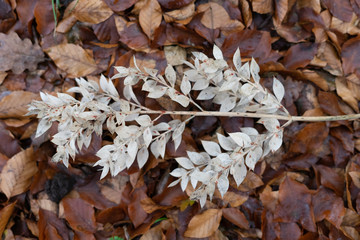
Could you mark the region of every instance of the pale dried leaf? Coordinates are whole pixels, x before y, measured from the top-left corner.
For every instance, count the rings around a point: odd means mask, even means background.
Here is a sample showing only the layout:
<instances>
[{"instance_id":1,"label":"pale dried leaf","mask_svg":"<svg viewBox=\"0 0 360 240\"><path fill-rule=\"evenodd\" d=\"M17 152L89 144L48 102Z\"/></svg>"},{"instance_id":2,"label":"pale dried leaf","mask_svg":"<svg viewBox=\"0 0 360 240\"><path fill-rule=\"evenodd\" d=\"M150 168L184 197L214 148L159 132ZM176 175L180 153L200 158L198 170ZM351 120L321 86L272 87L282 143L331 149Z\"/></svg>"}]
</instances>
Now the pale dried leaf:
<instances>
[{"instance_id":1,"label":"pale dried leaf","mask_svg":"<svg viewBox=\"0 0 360 240\"><path fill-rule=\"evenodd\" d=\"M189 94L189 93L191 90L191 84L187 77L184 74L184 76L181 83L180 88L183 94L185 95Z\"/></svg>"},{"instance_id":2,"label":"pale dried leaf","mask_svg":"<svg viewBox=\"0 0 360 240\"><path fill-rule=\"evenodd\" d=\"M215 142L202 140L203 141L201 141L205 151L211 156L216 156L220 154L221 154L221 150L219 145L216 143Z\"/></svg>"},{"instance_id":3,"label":"pale dried leaf","mask_svg":"<svg viewBox=\"0 0 360 240\"><path fill-rule=\"evenodd\" d=\"M175 86L176 78L176 73L173 67L169 64L168 65L165 70L165 76L168 82L170 83L171 87L174 87Z\"/></svg>"},{"instance_id":4,"label":"pale dried leaf","mask_svg":"<svg viewBox=\"0 0 360 240\"><path fill-rule=\"evenodd\" d=\"M0 190L9 198L16 195L26 192L30 186L31 182L32 182L32 178L38 170L34 156L33 148L31 147L18 153L6 162L6 164L2 170L0 177L1 177Z\"/></svg>"},{"instance_id":5,"label":"pale dried leaf","mask_svg":"<svg viewBox=\"0 0 360 240\"><path fill-rule=\"evenodd\" d=\"M59 45L54 46L47 49L45 51L55 63L58 67L68 73L69 77L77 77L86 76L90 74L98 69L97 65L94 60L84 49L77 45L73 44L64 43Z\"/></svg>"},{"instance_id":6,"label":"pale dried leaf","mask_svg":"<svg viewBox=\"0 0 360 240\"><path fill-rule=\"evenodd\" d=\"M175 159L182 167L189 170L194 168L194 166L192 162L187 158L183 157L179 157Z\"/></svg>"},{"instance_id":7,"label":"pale dried leaf","mask_svg":"<svg viewBox=\"0 0 360 240\"><path fill-rule=\"evenodd\" d=\"M20 91L15 91L13 92L1 99L0 104L0 118L22 118L28 111L28 106L31 102L32 100L36 100L40 99L38 94L32 93L34 92Z\"/></svg>"},{"instance_id":8,"label":"pale dried leaf","mask_svg":"<svg viewBox=\"0 0 360 240\"><path fill-rule=\"evenodd\" d=\"M113 13L113 12L104 1L100 0L79 0L74 10L75 17L80 21L95 24L102 22L109 18Z\"/></svg>"},{"instance_id":9,"label":"pale dried leaf","mask_svg":"<svg viewBox=\"0 0 360 240\"><path fill-rule=\"evenodd\" d=\"M241 147L245 147L249 146L251 142L251 138L246 134L241 132L235 132L233 133L229 133L229 135L236 144Z\"/></svg>"},{"instance_id":10,"label":"pale dried leaf","mask_svg":"<svg viewBox=\"0 0 360 240\"><path fill-rule=\"evenodd\" d=\"M279 80L274 77L273 80L273 91L278 101L281 102L282 98L283 99L285 92L285 90L282 84Z\"/></svg>"},{"instance_id":11,"label":"pale dried leaf","mask_svg":"<svg viewBox=\"0 0 360 240\"><path fill-rule=\"evenodd\" d=\"M32 44L31 40L26 38L27 39L21 40L20 37L15 32L11 32L7 35L0 32L0 71L5 71L12 70L16 74L21 74L26 68L32 71L36 70L38 63L44 60L44 55L39 45L35 44Z\"/></svg>"},{"instance_id":12,"label":"pale dried leaf","mask_svg":"<svg viewBox=\"0 0 360 240\"><path fill-rule=\"evenodd\" d=\"M185 237L199 238L203 238L210 237L218 228L221 220L222 214L222 210L220 209L208 209L202 213L194 216L190 221L188 225L188 227L184 234Z\"/></svg>"},{"instance_id":13,"label":"pale dried leaf","mask_svg":"<svg viewBox=\"0 0 360 240\"><path fill-rule=\"evenodd\" d=\"M139 15L139 19L140 25L144 32L148 37L151 41L154 37L154 33L156 29L160 26L162 18L162 12L161 7L157 0L147 0L147 2L145 6L141 9Z\"/></svg>"},{"instance_id":14,"label":"pale dried leaf","mask_svg":"<svg viewBox=\"0 0 360 240\"><path fill-rule=\"evenodd\" d=\"M241 59L240 49L238 47L233 56L233 63L237 71L240 72L241 66L242 66Z\"/></svg>"}]
</instances>

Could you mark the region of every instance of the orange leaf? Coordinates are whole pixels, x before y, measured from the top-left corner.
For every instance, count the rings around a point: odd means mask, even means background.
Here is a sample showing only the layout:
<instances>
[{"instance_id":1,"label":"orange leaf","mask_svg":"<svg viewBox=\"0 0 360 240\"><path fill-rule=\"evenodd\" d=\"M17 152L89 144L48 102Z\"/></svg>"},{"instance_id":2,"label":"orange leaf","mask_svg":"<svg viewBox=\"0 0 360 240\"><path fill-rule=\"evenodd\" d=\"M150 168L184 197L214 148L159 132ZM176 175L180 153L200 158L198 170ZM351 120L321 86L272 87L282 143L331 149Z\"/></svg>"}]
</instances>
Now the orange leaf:
<instances>
[{"instance_id":1,"label":"orange leaf","mask_svg":"<svg viewBox=\"0 0 360 240\"><path fill-rule=\"evenodd\" d=\"M0 186L0 190L9 198L27 191L32 181L32 178L38 170L34 157L33 148L31 147L27 149L20 152L8 160L2 171L0 176L1 180Z\"/></svg>"},{"instance_id":2,"label":"orange leaf","mask_svg":"<svg viewBox=\"0 0 360 240\"><path fill-rule=\"evenodd\" d=\"M13 202L4 207L0 212L0 235L1 237L9 220L13 213L16 202Z\"/></svg>"},{"instance_id":3,"label":"orange leaf","mask_svg":"<svg viewBox=\"0 0 360 240\"><path fill-rule=\"evenodd\" d=\"M209 209L200 214L193 217L190 221L188 225L188 227L185 233L184 234L185 237L202 238L209 237L218 229L222 215L222 210L220 209Z\"/></svg>"},{"instance_id":4,"label":"orange leaf","mask_svg":"<svg viewBox=\"0 0 360 240\"><path fill-rule=\"evenodd\" d=\"M97 70L97 66L94 59L81 47L77 45L65 43L51 47L45 50L46 52L59 68L65 71L71 76L67 77L79 77L88 75Z\"/></svg>"},{"instance_id":5,"label":"orange leaf","mask_svg":"<svg viewBox=\"0 0 360 240\"><path fill-rule=\"evenodd\" d=\"M10 94L4 97L0 102L0 118L22 118L28 111L28 105L32 100L39 99L39 95L32 92L22 91L15 91Z\"/></svg>"},{"instance_id":6,"label":"orange leaf","mask_svg":"<svg viewBox=\"0 0 360 240\"><path fill-rule=\"evenodd\" d=\"M155 0L148 0L146 4L141 10L139 14L139 20L141 27L146 35L152 40L154 36L153 36L156 29L160 26L162 18L162 13L160 4Z\"/></svg>"},{"instance_id":7,"label":"orange leaf","mask_svg":"<svg viewBox=\"0 0 360 240\"><path fill-rule=\"evenodd\" d=\"M104 21L110 17L113 13L113 12L104 1L100 0L79 0L78 3L75 8L74 12L75 16L78 20L82 22L86 22L96 24Z\"/></svg>"}]
</instances>

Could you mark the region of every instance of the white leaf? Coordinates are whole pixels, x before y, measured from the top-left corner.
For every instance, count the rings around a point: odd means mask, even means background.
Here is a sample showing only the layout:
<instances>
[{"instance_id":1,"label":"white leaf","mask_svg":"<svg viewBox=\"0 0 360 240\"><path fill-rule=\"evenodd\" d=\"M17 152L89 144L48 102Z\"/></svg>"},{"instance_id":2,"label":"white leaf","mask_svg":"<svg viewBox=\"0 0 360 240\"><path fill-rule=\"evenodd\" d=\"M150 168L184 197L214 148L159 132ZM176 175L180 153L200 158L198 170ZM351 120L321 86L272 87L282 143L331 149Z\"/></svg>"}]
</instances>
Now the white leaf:
<instances>
[{"instance_id":1,"label":"white leaf","mask_svg":"<svg viewBox=\"0 0 360 240\"><path fill-rule=\"evenodd\" d=\"M239 86L239 82L234 80L235 81L225 81L218 91L229 91L229 90L237 92L236 91L238 90Z\"/></svg>"},{"instance_id":2,"label":"white leaf","mask_svg":"<svg viewBox=\"0 0 360 240\"><path fill-rule=\"evenodd\" d=\"M142 86L142 90L145 91L149 92L157 85L156 81L152 80L146 80Z\"/></svg>"},{"instance_id":3,"label":"white leaf","mask_svg":"<svg viewBox=\"0 0 360 240\"><path fill-rule=\"evenodd\" d=\"M152 127L152 130L159 131L164 131L171 130L168 128L170 128L169 124L165 122L162 122Z\"/></svg>"},{"instance_id":4,"label":"white leaf","mask_svg":"<svg viewBox=\"0 0 360 240\"><path fill-rule=\"evenodd\" d=\"M208 87L209 85L209 81L207 79L203 78L198 78L192 88L194 90L202 90Z\"/></svg>"},{"instance_id":5,"label":"white leaf","mask_svg":"<svg viewBox=\"0 0 360 240\"><path fill-rule=\"evenodd\" d=\"M223 173L219 178L218 181L217 186L220 193L223 198L224 195L227 191L229 187L229 181L227 175Z\"/></svg>"},{"instance_id":6,"label":"white leaf","mask_svg":"<svg viewBox=\"0 0 360 240\"><path fill-rule=\"evenodd\" d=\"M280 131L277 133L273 134L273 135L270 140L269 143L269 147L272 152L274 152L280 148L282 144L282 137L283 133L284 132Z\"/></svg>"},{"instance_id":7,"label":"white leaf","mask_svg":"<svg viewBox=\"0 0 360 240\"><path fill-rule=\"evenodd\" d=\"M237 49L233 56L233 63L237 71L240 72L241 67L242 63L241 62L241 57L240 50L238 47Z\"/></svg>"},{"instance_id":8,"label":"white leaf","mask_svg":"<svg viewBox=\"0 0 360 240\"><path fill-rule=\"evenodd\" d=\"M167 144L166 137L163 134L163 137L162 135L158 141L158 151L162 158L164 158L166 147L166 142Z\"/></svg>"},{"instance_id":9,"label":"white leaf","mask_svg":"<svg viewBox=\"0 0 360 240\"><path fill-rule=\"evenodd\" d=\"M104 75L101 75L100 78L100 85L101 89L105 92L108 92L108 83Z\"/></svg>"},{"instance_id":10,"label":"white leaf","mask_svg":"<svg viewBox=\"0 0 360 240\"><path fill-rule=\"evenodd\" d=\"M137 155L137 161L140 169L144 166L148 159L149 155L149 153L147 147L142 147L139 151Z\"/></svg>"},{"instance_id":11,"label":"white leaf","mask_svg":"<svg viewBox=\"0 0 360 240\"><path fill-rule=\"evenodd\" d=\"M184 74L184 76L181 83L180 88L183 94L187 95L191 90L191 84L188 78L188 76L187 78Z\"/></svg>"},{"instance_id":12,"label":"white leaf","mask_svg":"<svg viewBox=\"0 0 360 240\"><path fill-rule=\"evenodd\" d=\"M245 178L247 174L247 170L245 164L243 163L243 159L241 159L239 163L235 164L231 169L231 174L232 174L235 181L238 187L241 183L242 183Z\"/></svg>"},{"instance_id":13,"label":"white leaf","mask_svg":"<svg viewBox=\"0 0 360 240\"><path fill-rule=\"evenodd\" d=\"M112 79L116 78L125 77L129 74L129 69L125 67L119 66L115 67L114 67L117 71L118 73L113 76Z\"/></svg>"},{"instance_id":14,"label":"white leaf","mask_svg":"<svg viewBox=\"0 0 360 240\"><path fill-rule=\"evenodd\" d=\"M161 86L154 86L156 87L152 88L147 96L147 97L156 99L161 97L166 93L167 89L167 87Z\"/></svg>"},{"instance_id":15,"label":"white leaf","mask_svg":"<svg viewBox=\"0 0 360 240\"><path fill-rule=\"evenodd\" d=\"M249 169L254 170L256 164L261 157L263 152L261 147L257 147L254 149L250 150L246 157L245 162Z\"/></svg>"},{"instance_id":16,"label":"white leaf","mask_svg":"<svg viewBox=\"0 0 360 240\"><path fill-rule=\"evenodd\" d=\"M49 121L50 120L46 118L42 118L39 123L37 127L37 129L35 137L36 138L40 136L46 132L52 125L53 124Z\"/></svg>"},{"instance_id":17,"label":"white leaf","mask_svg":"<svg viewBox=\"0 0 360 240\"><path fill-rule=\"evenodd\" d=\"M135 119L136 122L142 126L147 126L151 125L152 120L151 119L148 115L141 115Z\"/></svg>"},{"instance_id":18,"label":"white leaf","mask_svg":"<svg viewBox=\"0 0 360 240\"><path fill-rule=\"evenodd\" d=\"M156 141L153 142L150 147L151 153L156 157L154 158L158 158L160 155L159 150L158 152L158 147L159 143L157 139Z\"/></svg>"},{"instance_id":19,"label":"white leaf","mask_svg":"<svg viewBox=\"0 0 360 240\"><path fill-rule=\"evenodd\" d=\"M258 64L257 63L254 58L252 58L250 67L250 71L253 78L256 83L259 83L260 79L259 72L260 72L260 68Z\"/></svg>"},{"instance_id":20,"label":"white leaf","mask_svg":"<svg viewBox=\"0 0 360 240\"><path fill-rule=\"evenodd\" d=\"M183 95L178 93L175 89L170 88L169 90L168 88L168 96L174 101L178 103L184 107L186 107L188 106L190 102L189 98Z\"/></svg>"},{"instance_id":21,"label":"white leaf","mask_svg":"<svg viewBox=\"0 0 360 240\"><path fill-rule=\"evenodd\" d=\"M273 91L278 101L281 102L282 98L283 99L285 92L285 90L282 84L279 80L274 77L273 80Z\"/></svg>"},{"instance_id":22,"label":"white leaf","mask_svg":"<svg viewBox=\"0 0 360 240\"><path fill-rule=\"evenodd\" d=\"M181 168L177 168L175 169L169 174L175 177L181 177L186 175L187 173L187 171L185 169Z\"/></svg>"},{"instance_id":23,"label":"white leaf","mask_svg":"<svg viewBox=\"0 0 360 240\"><path fill-rule=\"evenodd\" d=\"M107 173L108 175L109 169L109 165L107 164L103 167L102 172L102 173L100 177L100 180L104 178L105 176L106 178Z\"/></svg>"},{"instance_id":24,"label":"white leaf","mask_svg":"<svg viewBox=\"0 0 360 240\"><path fill-rule=\"evenodd\" d=\"M236 105L236 97L229 97L222 102L221 106L219 111L222 112L228 112L232 110Z\"/></svg>"},{"instance_id":25,"label":"white leaf","mask_svg":"<svg viewBox=\"0 0 360 240\"><path fill-rule=\"evenodd\" d=\"M137 100L136 96L133 91L132 86L128 85L127 84L124 88L123 92L124 96L127 100L131 100L131 99L135 101L137 104L141 105L139 101Z\"/></svg>"},{"instance_id":26,"label":"white leaf","mask_svg":"<svg viewBox=\"0 0 360 240\"><path fill-rule=\"evenodd\" d=\"M192 52L192 53L195 57L201 61L205 61L205 60L209 59L204 53L198 52Z\"/></svg>"},{"instance_id":27,"label":"white leaf","mask_svg":"<svg viewBox=\"0 0 360 240\"><path fill-rule=\"evenodd\" d=\"M242 127L244 128L240 128L242 132L250 136L257 136L259 134L257 130L255 128L249 127Z\"/></svg>"},{"instance_id":28,"label":"white leaf","mask_svg":"<svg viewBox=\"0 0 360 240\"><path fill-rule=\"evenodd\" d=\"M278 132L280 129L280 124L278 120L274 118L261 118L258 122L264 125L264 126L268 131L273 132Z\"/></svg>"},{"instance_id":29,"label":"white leaf","mask_svg":"<svg viewBox=\"0 0 360 240\"><path fill-rule=\"evenodd\" d=\"M177 150L180 145L182 141L182 135L180 135L180 136L174 139L173 142L174 140L174 144L175 152Z\"/></svg>"},{"instance_id":30,"label":"white leaf","mask_svg":"<svg viewBox=\"0 0 360 240\"><path fill-rule=\"evenodd\" d=\"M178 184L181 180L182 179L178 179L174 181L168 185L168 188L172 187Z\"/></svg>"},{"instance_id":31,"label":"white leaf","mask_svg":"<svg viewBox=\"0 0 360 240\"><path fill-rule=\"evenodd\" d=\"M173 140L176 139L182 135L185 128L186 123L184 122L182 122L182 123L178 125L178 126L174 131L172 135L172 138Z\"/></svg>"},{"instance_id":32,"label":"white leaf","mask_svg":"<svg viewBox=\"0 0 360 240\"><path fill-rule=\"evenodd\" d=\"M233 151L237 146L237 144L229 137L225 137L224 135L217 133L217 136L220 146L224 149L228 151Z\"/></svg>"},{"instance_id":33,"label":"white leaf","mask_svg":"<svg viewBox=\"0 0 360 240\"><path fill-rule=\"evenodd\" d=\"M143 133L143 136L144 142L147 148L149 146L152 140L152 133L150 128L149 127L145 129Z\"/></svg>"},{"instance_id":34,"label":"white leaf","mask_svg":"<svg viewBox=\"0 0 360 240\"><path fill-rule=\"evenodd\" d=\"M206 89L202 90L199 94L197 98L197 100L208 100L214 98L216 91L217 93L217 88L213 87L207 87Z\"/></svg>"},{"instance_id":35,"label":"white leaf","mask_svg":"<svg viewBox=\"0 0 360 240\"><path fill-rule=\"evenodd\" d=\"M223 59L223 55L221 50L220 49L220 48L215 45L214 44L213 51L213 55L215 59Z\"/></svg>"},{"instance_id":36,"label":"white leaf","mask_svg":"<svg viewBox=\"0 0 360 240\"><path fill-rule=\"evenodd\" d=\"M233 133L229 133L229 135L235 142L238 146L242 147L246 147L250 146L251 142L251 138L246 134L241 132L237 132Z\"/></svg>"},{"instance_id":37,"label":"white leaf","mask_svg":"<svg viewBox=\"0 0 360 240\"><path fill-rule=\"evenodd\" d=\"M225 167L232 163L234 161L230 158L229 154L225 153L222 153L217 156L217 157L221 162L221 166Z\"/></svg>"},{"instance_id":38,"label":"white leaf","mask_svg":"<svg viewBox=\"0 0 360 240\"><path fill-rule=\"evenodd\" d=\"M241 66L239 73L239 75L247 80L250 80L250 73L249 64L247 61L245 64Z\"/></svg>"},{"instance_id":39,"label":"white leaf","mask_svg":"<svg viewBox=\"0 0 360 240\"><path fill-rule=\"evenodd\" d=\"M172 66L169 63L165 70L165 76L168 81L173 88L175 86L176 78L176 73Z\"/></svg>"},{"instance_id":40,"label":"white leaf","mask_svg":"<svg viewBox=\"0 0 360 240\"><path fill-rule=\"evenodd\" d=\"M202 140L203 141L201 141L205 151L210 155L212 156L216 156L220 154L221 154L221 150L219 145L216 143L215 142Z\"/></svg>"},{"instance_id":41,"label":"white leaf","mask_svg":"<svg viewBox=\"0 0 360 240\"><path fill-rule=\"evenodd\" d=\"M207 164L208 162L208 160L204 157L205 156L201 154L196 152L187 151L187 154L189 158L194 164L198 165Z\"/></svg>"},{"instance_id":42,"label":"white leaf","mask_svg":"<svg viewBox=\"0 0 360 240\"><path fill-rule=\"evenodd\" d=\"M182 191L185 191L189 181L189 177L186 175L184 176L183 176L181 180L181 185L180 183Z\"/></svg>"},{"instance_id":43,"label":"white leaf","mask_svg":"<svg viewBox=\"0 0 360 240\"><path fill-rule=\"evenodd\" d=\"M136 141L132 141L128 144L127 151L131 159L135 159L138 149L138 145Z\"/></svg>"},{"instance_id":44,"label":"white leaf","mask_svg":"<svg viewBox=\"0 0 360 240\"><path fill-rule=\"evenodd\" d=\"M194 168L194 165L193 164L188 158L184 157L179 157L174 159L184 168L189 170Z\"/></svg>"}]
</instances>

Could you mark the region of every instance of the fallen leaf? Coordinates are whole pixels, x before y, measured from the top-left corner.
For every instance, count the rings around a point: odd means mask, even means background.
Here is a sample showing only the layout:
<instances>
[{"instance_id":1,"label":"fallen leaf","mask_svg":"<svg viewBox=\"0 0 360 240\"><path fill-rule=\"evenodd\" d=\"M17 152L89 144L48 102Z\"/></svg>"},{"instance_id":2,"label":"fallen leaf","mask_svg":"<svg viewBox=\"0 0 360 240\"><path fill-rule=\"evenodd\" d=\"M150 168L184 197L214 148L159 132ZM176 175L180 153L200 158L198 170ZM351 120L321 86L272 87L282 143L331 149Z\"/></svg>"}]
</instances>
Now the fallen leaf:
<instances>
[{"instance_id":1,"label":"fallen leaf","mask_svg":"<svg viewBox=\"0 0 360 240\"><path fill-rule=\"evenodd\" d=\"M70 225L74 230L82 232L91 233L95 232L96 228L94 207L85 201L80 198L71 198L66 197L62 201L64 208L65 219L69 222Z\"/></svg>"},{"instance_id":2,"label":"fallen leaf","mask_svg":"<svg viewBox=\"0 0 360 240\"><path fill-rule=\"evenodd\" d=\"M315 169L320 172L320 179L321 185L322 185L333 190L338 196L343 196L345 185L345 179L343 174L337 171L333 168L328 167L324 165L317 165L316 164Z\"/></svg>"},{"instance_id":3,"label":"fallen leaf","mask_svg":"<svg viewBox=\"0 0 360 240\"><path fill-rule=\"evenodd\" d=\"M3 208L0 211L0 236L2 236L8 222L10 218L13 214L14 209L16 204L16 202L14 202L7 205Z\"/></svg>"},{"instance_id":4,"label":"fallen leaf","mask_svg":"<svg viewBox=\"0 0 360 240\"><path fill-rule=\"evenodd\" d=\"M294 45L287 51L285 56L284 59L284 66L289 69L295 69L304 67L308 65L314 57L317 52L318 46L317 44L309 43L300 43L295 45Z\"/></svg>"},{"instance_id":5,"label":"fallen leaf","mask_svg":"<svg viewBox=\"0 0 360 240\"><path fill-rule=\"evenodd\" d=\"M139 17L139 22L141 27L150 40L153 40L155 30L160 26L162 18L162 12L161 7L157 0L147 0L147 2L145 6L140 10Z\"/></svg>"},{"instance_id":6,"label":"fallen leaf","mask_svg":"<svg viewBox=\"0 0 360 240\"><path fill-rule=\"evenodd\" d=\"M190 22L195 13L195 5L196 4L192 3L180 9L175 10L167 12L164 12L163 15L166 22L175 22L184 24L184 25Z\"/></svg>"},{"instance_id":7,"label":"fallen leaf","mask_svg":"<svg viewBox=\"0 0 360 240\"><path fill-rule=\"evenodd\" d=\"M251 2L252 4L253 11L261 14L265 14L273 12L274 8L274 5L272 0L254 0Z\"/></svg>"},{"instance_id":8,"label":"fallen leaf","mask_svg":"<svg viewBox=\"0 0 360 240\"><path fill-rule=\"evenodd\" d=\"M249 229L249 223L244 214L237 208L224 208L223 210L222 208L222 213L223 217L232 223L240 228L245 229Z\"/></svg>"},{"instance_id":9,"label":"fallen leaf","mask_svg":"<svg viewBox=\"0 0 360 240\"><path fill-rule=\"evenodd\" d=\"M47 35L53 31L55 26L55 22L53 10L52 2L47 0L38 0L36 3L34 10L34 14L36 21L37 25L36 28L40 34L45 35Z\"/></svg>"},{"instance_id":10,"label":"fallen leaf","mask_svg":"<svg viewBox=\"0 0 360 240\"><path fill-rule=\"evenodd\" d=\"M342 46L341 53L342 63L344 74L349 75L347 74L355 73L358 78L360 78L360 36L355 37L345 42Z\"/></svg>"},{"instance_id":11,"label":"fallen leaf","mask_svg":"<svg viewBox=\"0 0 360 240\"><path fill-rule=\"evenodd\" d=\"M105 2L113 11L118 12L123 11L129 8L135 4L136 0L118 1L120 0L104 0Z\"/></svg>"},{"instance_id":12,"label":"fallen leaf","mask_svg":"<svg viewBox=\"0 0 360 240\"><path fill-rule=\"evenodd\" d=\"M37 226L38 226L39 232L39 239L51 239L68 240L70 239L69 234L69 230L66 225L64 220L63 219L59 219L55 213L46 210L40 209L39 214L39 218Z\"/></svg>"},{"instance_id":13,"label":"fallen leaf","mask_svg":"<svg viewBox=\"0 0 360 240\"><path fill-rule=\"evenodd\" d=\"M14 32L12 32L7 35L3 33L0 33L0 71L4 71L11 70L16 74L21 74L26 68L32 71L36 70L37 64L43 61L44 55L39 45L33 43L28 39L21 40L19 36Z\"/></svg>"},{"instance_id":14,"label":"fallen leaf","mask_svg":"<svg viewBox=\"0 0 360 240\"><path fill-rule=\"evenodd\" d=\"M1 172L0 178L1 178L0 188L3 193L9 198L27 191L31 184L32 178L38 170L34 156L33 148L31 147L27 149L20 152L7 161L6 165L4 167Z\"/></svg>"},{"instance_id":15,"label":"fallen leaf","mask_svg":"<svg viewBox=\"0 0 360 240\"><path fill-rule=\"evenodd\" d=\"M173 65L171 66L182 65L184 60L186 60L186 51L185 49L180 47L181 46L165 46L164 49L165 56L168 64Z\"/></svg>"},{"instance_id":16,"label":"fallen leaf","mask_svg":"<svg viewBox=\"0 0 360 240\"><path fill-rule=\"evenodd\" d=\"M73 44L64 43L59 45L54 46L47 49L45 51L60 69L64 70L69 76L74 78L89 75L98 69L94 59L81 47L77 45Z\"/></svg>"},{"instance_id":17,"label":"fallen leaf","mask_svg":"<svg viewBox=\"0 0 360 240\"><path fill-rule=\"evenodd\" d=\"M221 220L222 214L222 210L220 209L209 209L207 210L206 210L202 213L194 216L190 221L188 225L188 227L184 234L185 237L199 238L203 238L210 237L218 228Z\"/></svg>"},{"instance_id":18,"label":"fallen leaf","mask_svg":"<svg viewBox=\"0 0 360 240\"><path fill-rule=\"evenodd\" d=\"M178 9L183 7L191 3L194 0L158 0L161 6L167 9Z\"/></svg>"},{"instance_id":19,"label":"fallen leaf","mask_svg":"<svg viewBox=\"0 0 360 240\"><path fill-rule=\"evenodd\" d=\"M230 17L224 8L220 5L214 2L210 2L208 3L202 4L197 7L197 12L203 13L203 15L201 19L201 23L206 27L210 29L214 29L223 27L224 26L230 21L231 21Z\"/></svg>"},{"instance_id":20,"label":"fallen leaf","mask_svg":"<svg viewBox=\"0 0 360 240\"><path fill-rule=\"evenodd\" d=\"M330 190L326 188L321 186L317 193L313 197L314 214L317 223L325 219L332 223L335 227L339 228L342 222L346 212L346 210L344 207L342 198L338 197L335 193Z\"/></svg>"},{"instance_id":21,"label":"fallen leaf","mask_svg":"<svg viewBox=\"0 0 360 240\"><path fill-rule=\"evenodd\" d=\"M28 104L30 104L32 100L36 100L39 99L39 95L32 92L22 91L15 91L13 92L1 99L0 104L0 118L23 118L24 116L28 111Z\"/></svg>"},{"instance_id":22,"label":"fallen leaf","mask_svg":"<svg viewBox=\"0 0 360 240\"><path fill-rule=\"evenodd\" d=\"M95 24L102 22L109 18L113 13L112 9L108 7L108 6L104 1L100 0L79 0L74 10L75 17L80 21Z\"/></svg>"},{"instance_id":23,"label":"fallen leaf","mask_svg":"<svg viewBox=\"0 0 360 240\"><path fill-rule=\"evenodd\" d=\"M287 223L296 222L300 223L305 229L312 232L316 231L315 219L312 207L311 206L312 193L305 185L298 182L288 177L286 177L284 181L280 184L279 189L279 203L276 208L274 215L274 219L275 221Z\"/></svg>"},{"instance_id":24,"label":"fallen leaf","mask_svg":"<svg viewBox=\"0 0 360 240\"><path fill-rule=\"evenodd\" d=\"M349 0L321 0L321 2L325 7L329 9L329 10L335 17L347 22L349 22L351 19L353 12L352 8L350 4Z\"/></svg>"}]
</instances>

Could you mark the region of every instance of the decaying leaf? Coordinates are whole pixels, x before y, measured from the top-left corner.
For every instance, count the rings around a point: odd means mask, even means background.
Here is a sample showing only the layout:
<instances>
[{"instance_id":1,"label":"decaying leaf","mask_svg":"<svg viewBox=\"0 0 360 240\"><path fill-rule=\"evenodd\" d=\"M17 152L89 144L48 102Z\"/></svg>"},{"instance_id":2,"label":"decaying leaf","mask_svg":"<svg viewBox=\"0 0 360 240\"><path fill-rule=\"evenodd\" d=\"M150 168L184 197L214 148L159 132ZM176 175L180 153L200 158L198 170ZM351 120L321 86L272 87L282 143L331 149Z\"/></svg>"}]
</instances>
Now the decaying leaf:
<instances>
[{"instance_id":1,"label":"decaying leaf","mask_svg":"<svg viewBox=\"0 0 360 240\"><path fill-rule=\"evenodd\" d=\"M31 43L30 39L26 39L22 40L14 31L8 34L0 33L0 71L4 71L11 70L16 74L21 74L26 68L32 71L36 69L38 63L43 61L44 55L39 45Z\"/></svg>"},{"instance_id":2,"label":"decaying leaf","mask_svg":"<svg viewBox=\"0 0 360 240\"><path fill-rule=\"evenodd\" d=\"M1 99L0 104L0 118L22 118L28 111L28 104L30 104L32 100L35 100L39 99L39 95L32 92L22 91L15 91Z\"/></svg>"},{"instance_id":3,"label":"decaying leaf","mask_svg":"<svg viewBox=\"0 0 360 240\"><path fill-rule=\"evenodd\" d=\"M26 192L32 181L32 178L38 170L35 160L34 155L33 148L31 147L27 149L20 152L8 160L1 173L0 178L1 176L0 190L9 198L16 195Z\"/></svg>"},{"instance_id":4,"label":"decaying leaf","mask_svg":"<svg viewBox=\"0 0 360 240\"><path fill-rule=\"evenodd\" d=\"M9 204L2 209L0 211L0 235L1 237L3 233L9 220L13 213L16 203L17 202L14 202Z\"/></svg>"},{"instance_id":5,"label":"decaying leaf","mask_svg":"<svg viewBox=\"0 0 360 240\"><path fill-rule=\"evenodd\" d=\"M160 26L162 18L162 12L161 7L157 0L147 0L147 4L140 10L139 17L139 21L141 26L143 30L151 41L154 37L154 33L156 29Z\"/></svg>"},{"instance_id":6,"label":"decaying leaf","mask_svg":"<svg viewBox=\"0 0 360 240\"><path fill-rule=\"evenodd\" d=\"M85 76L90 74L98 69L94 59L89 54L89 53L79 46L74 44L69 44L65 43L51 47L45 50L46 52L59 68L63 70L68 73L69 77L78 77Z\"/></svg>"},{"instance_id":7,"label":"decaying leaf","mask_svg":"<svg viewBox=\"0 0 360 240\"><path fill-rule=\"evenodd\" d=\"M75 17L80 21L82 22L86 22L96 24L104 21L110 17L113 13L113 12L104 1L100 0L79 0L74 10Z\"/></svg>"},{"instance_id":8,"label":"decaying leaf","mask_svg":"<svg viewBox=\"0 0 360 240\"><path fill-rule=\"evenodd\" d=\"M201 238L210 237L218 228L222 216L222 212L221 209L209 209L198 215L195 215L190 221L188 225L188 227L184 234L185 237Z\"/></svg>"}]
</instances>

